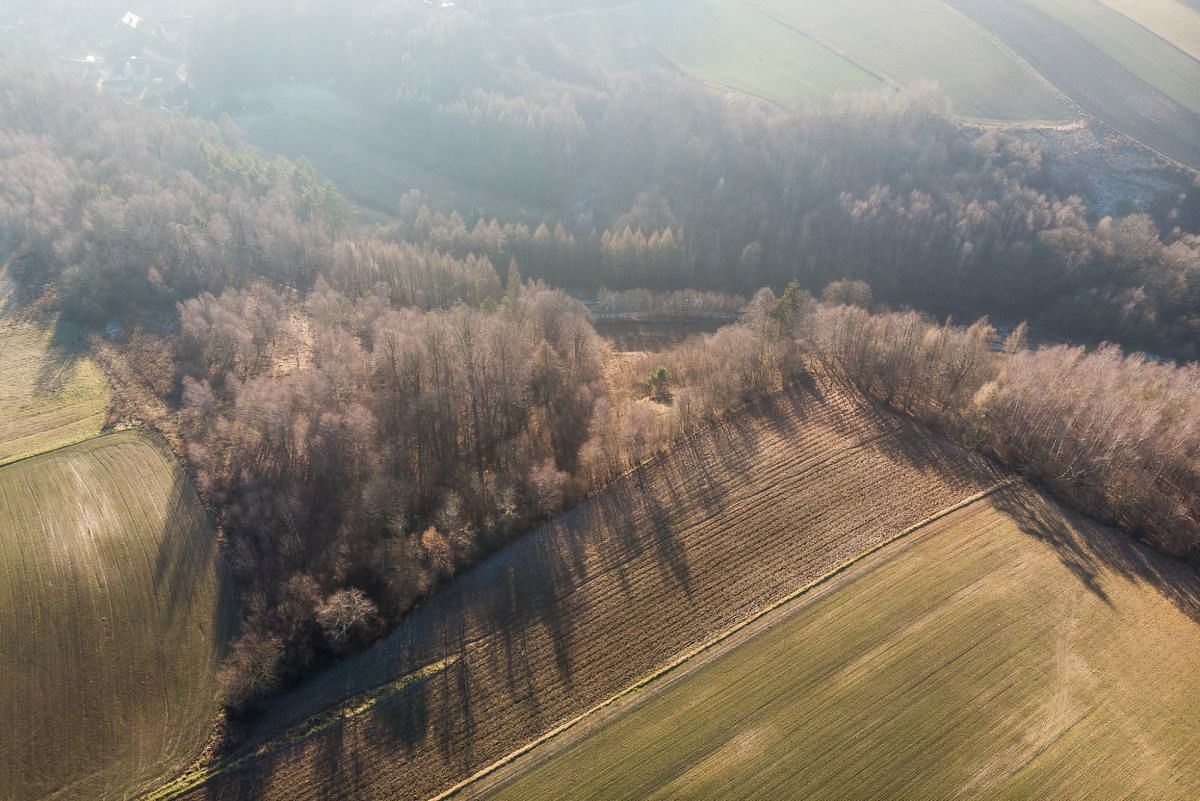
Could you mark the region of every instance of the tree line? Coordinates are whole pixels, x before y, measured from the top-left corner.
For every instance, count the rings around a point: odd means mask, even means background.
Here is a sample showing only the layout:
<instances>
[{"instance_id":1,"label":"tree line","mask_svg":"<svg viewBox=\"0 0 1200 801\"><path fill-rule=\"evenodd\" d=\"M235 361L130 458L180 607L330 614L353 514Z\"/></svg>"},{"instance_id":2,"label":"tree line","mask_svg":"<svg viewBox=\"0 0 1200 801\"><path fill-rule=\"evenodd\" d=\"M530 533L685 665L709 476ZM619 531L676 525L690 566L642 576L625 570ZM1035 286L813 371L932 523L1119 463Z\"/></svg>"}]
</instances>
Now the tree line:
<instances>
[{"instance_id":1,"label":"tree line","mask_svg":"<svg viewBox=\"0 0 1200 801\"><path fill-rule=\"evenodd\" d=\"M1029 349L1025 325L1018 326L996 351L996 331L985 318L968 327L937 323L914 312L871 314L859 307L823 305L794 329L795 340L825 367L873 399L924 422L991 457L1022 472L1090 516L1114 524L1165 551L1200 566L1200 364L1170 365L1107 344L1095 350L1063 345Z\"/></svg>"},{"instance_id":2,"label":"tree line","mask_svg":"<svg viewBox=\"0 0 1200 801\"><path fill-rule=\"evenodd\" d=\"M20 296L88 325L125 324L120 340L149 391L166 403L203 495L219 510L245 619L225 672L226 703L243 711L321 663L380 637L437 584L690 431L744 403L812 375L838 375L867 394L1033 475L1080 508L1196 560L1200 454L1196 367L1157 365L1107 349L1089 353L1064 348L995 354L991 327L938 325L914 312L873 315L866 309L925 291L934 307L947 292L1010 294L1026 269L1064 320L1072 312L1108 338L1130 329L1178 345L1194 311L1196 242L1183 236L1167 243L1144 217L1088 223L1077 200L1051 200L1022 182L1037 173L1037 156L1001 135L968 141L925 93L852 101L843 116L818 119L735 114L695 87L647 88L639 113L664 128L663 149L640 168L657 182L650 188L615 169L612 181L630 180L609 210L598 200L591 220L555 219L536 225L431 212L419 196L407 197L396 220L370 229L358 223L334 188L311 168L247 150L228 125L141 110L49 70L30 69L0 58L0 252ZM588 287L613 307L731 308L713 289L735 288L751 296L740 322L662 353L608 367L585 307L543 282ZM612 124L631 112L634 94L617 102L597 88L593 103ZM658 116L658 100L699 127L684 141ZM718 118L711 129L683 105L691 98ZM978 273L980 252L1010 272ZM724 130L728 147L704 150ZM821 304L804 287L825 288Z\"/></svg>"},{"instance_id":3,"label":"tree line","mask_svg":"<svg viewBox=\"0 0 1200 801\"><path fill-rule=\"evenodd\" d=\"M413 235L419 240L431 224L451 247L484 250L501 267L514 255L526 275L571 288L709 289L749 295L765 284L780 290L794 279L812 293L841 278L866 280L881 301L934 313L1026 319L1064 335L1118 341L1191 360L1200 354L1200 240L1166 215L1096 220L1080 200L1058 191L1048 155L1035 144L1009 132L970 132L953 121L945 98L928 85L829 100L793 111L727 95L674 72L628 72L601 65L586 52L568 50L537 18L499 12L500 4L447 14L441 8L354 0L332 10L288 0L249 5L214 1L200 18L196 74L199 84L217 93L296 78L332 85L367 109L389 153L467 183L557 211L544 229L458 219L424 220ZM316 39L353 43L345 52L311 44ZM262 33L270 31L274 49L260 47Z\"/></svg>"}]
</instances>

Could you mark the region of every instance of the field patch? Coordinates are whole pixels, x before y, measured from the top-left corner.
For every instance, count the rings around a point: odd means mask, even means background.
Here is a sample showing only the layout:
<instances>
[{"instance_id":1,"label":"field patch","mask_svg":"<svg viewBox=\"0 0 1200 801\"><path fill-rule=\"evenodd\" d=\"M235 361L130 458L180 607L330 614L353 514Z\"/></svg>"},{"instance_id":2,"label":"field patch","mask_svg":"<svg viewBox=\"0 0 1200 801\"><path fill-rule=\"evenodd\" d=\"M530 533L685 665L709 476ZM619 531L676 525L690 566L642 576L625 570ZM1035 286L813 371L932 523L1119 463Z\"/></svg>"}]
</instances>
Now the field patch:
<instances>
[{"instance_id":1,"label":"field patch","mask_svg":"<svg viewBox=\"0 0 1200 801\"><path fill-rule=\"evenodd\" d=\"M216 665L232 620L232 607L218 563L216 536L185 476L166 448L140 432L123 432L60 449L0 468L0 718L0 795L7 801L42 799L121 799L157 784L198 754L207 738L216 699Z\"/></svg>"},{"instance_id":2,"label":"field patch","mask_svg":"<svg viewBox=\"0 0 1200 801\"><path fill-rule=\"evenodd\" d=\"M1073 29L1135 76L1193 111L1200 111L1200 61L1131 19L1096 0L1028 0L1030 4ZM1200 30L1200 13L1189 10L1194 24Z\"/></svg>"},{"instance_id":3,"label":"field patch","mask_svg":"<svg viewBox=\"0 0 1200 801\"><path fill-rule=\"evenodd\" d=\"M1120 12L1194 58L1200 59L1200 8L1175 0L1101 0L1108 6Z\"/></svg>"},{"instance_id":4,"label":"field patch","mask_svg":"<svg viewBox=\"0 0 1200 801\"><path fill-rule=\"evenodd\" d=\"M948 0L952 5L967 14L1003 40L1084 110L1112 128L1173 159L1193 167L1200 167L1200 114L1134 74L1102 49L1068 24L1026 2L995 2L991 0ZM1093 4L1103 11L1110 11L1097 2Z\"/></svg>"},{"instance_id":5,"label":"field patch","mask_svg":"<svg viewBox=\"0 0 1200 801\"><path fill-rule=\"evenodd\" d=\"M644 41L677 66L705 80L788 105L795 105L837 91L855 91L879 87L880 79L799 32L758 11L745 0L650 0L587 15L594 20L602 20L613 36L628 36ZM578 18L569 18L565 24L578 25Z\"/></svg>"},{"instance_id":6,"label":"field patch","mask_svg":"<svg viewBox=\"0 0 1200 801\"><path fill-rule=\"evenodd\" d=\"M86 344L65 325L54 328L0 318L0 465L28 456L85 440L100 433L109 399L109 388L101 370L86 355Z\"/></svg>"},{"instance_id":7,"label":"field patch","mask_svg":"<svg viewBox=\"0 0 1200 801\"><path fill-rule=\"evenodd\" d=\"M1200 708L1200 585L1194 573L1112 532L1066 512L1025 487L1016 487L966 507L876 554L796 603L750 637L643 695L573 742L550 743L509 768L490 788L462 794L504 801L553 799L934 798L1122 798L1191 799L1200 796L1200 731L1195 724Z\"/></svg>"},{"instance_id":8,"label":"field patch","mask_svg":"<svg viewBox=\"0 0 1200 801\"><path fill-rule=\"evenodd\" d=\"M274 705L240 754L163 797L199 799L429 798L657 670L695 647L906 528L995 484L999 476L979 457L833 388L817 388L775 397L697 434L451 583L374 649L348 660ZM756 740L747 738L743 750L753 751Z\"/></svg>"},{"instance_id":9,"label":"field patch","mask_svg":"<svg viewBox=\"0 0 1200 801\"><path fill-rule=\"evenodd\" d=\"M1005 121L1061 121L1072 117L1070 109L1040 79L992 41L986 33L939 0L855 0L851 2L828 2L824 0L750 0L755 8L849 56L853 60L900 84L923 80L934 80L951 98L955 112L964 117Z\"/></svg>"}]
</instances>

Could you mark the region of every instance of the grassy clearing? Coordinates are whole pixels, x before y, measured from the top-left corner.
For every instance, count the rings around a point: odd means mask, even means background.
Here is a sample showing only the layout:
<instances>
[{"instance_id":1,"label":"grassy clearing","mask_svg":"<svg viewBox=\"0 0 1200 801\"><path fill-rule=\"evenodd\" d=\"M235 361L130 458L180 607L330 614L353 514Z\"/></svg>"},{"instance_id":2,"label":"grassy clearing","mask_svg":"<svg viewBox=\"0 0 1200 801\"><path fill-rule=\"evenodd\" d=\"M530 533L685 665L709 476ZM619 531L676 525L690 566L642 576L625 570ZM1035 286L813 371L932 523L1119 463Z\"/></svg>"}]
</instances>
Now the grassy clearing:
<instances>
[{"instance_id":1,"label":"grassy clearing","mask_svg":"<svg viewBox=\"0 0 1200 801\"><path fill-rule=\"evenodd\" d=\"M1108 6L1118 11L1195 58L1200 59L1200 7L1191 7L1176 0L1101 0Z\"/></svg>"},{"instance_id":2,"label":"grassy clearing","mask_svg":"<svg viewBox=\"0 0 1200 801\"><path fill-rule=\"evenodd\" d=\"M28 323L0 319L0 465L28 456L85 440L99 433L109 400L109 389L101 370L85 355L85 346L68 327L48 328Z\"/></svg>"},{"instance_id":3,"label":"grassy clearing","mask_svg":"<svg viewBox=\"0 0 1200 801\"><path fill-rule=\"evenodd\" d=\"M825 0L749 0L755 6L781 22L837 49L872 70L902 84L925 79L937 82L953 101L955 111L964 117L1006 121L1063 121L1072 115L1067 107L1053 91L992 41L985 33L939 0L856 0L852 2L829 2Z\"/></svg>"},{"instance_id":4,"label":"grassy clearing","mask_svg":"<svg viewBox=\"0 0 1200 801\"><path fill-rule=\"evenodd\" d=\"M895 551L881 553L788 612L779 622L615 715L600 727L525 770L515 770L489 799L814 798L1195 798L1200 791L1200 770L1194 759L1200 678L1192 668L1200 654L1200 587L1194 575L1113 533L1067 514L1029 490L1012 490L947 516Z\"/></svg>"},{"instance_id":5,"label":"grassy clearing","mask_svg":"<svg viewBox=\"0 0 1200 801\"><path fill-rule=\"evenodd\" d=\"M996 483L996 473L978 457L833 389L778 396L691 437L553 522L530 534L443 589L376 648L348 660L275 704L237 757L255 756L178 797L204 801L344 798L427 799L594 706L813 580L919 521ZM291 743L292 735L358 697L429 665L445 663L446 669L376 701L360 714L337 718L317 735Z\"/></svg>"},{"instance_id":6,"label":"grassy clearing","mask_svg":"<svg viewBox=\"0 0 1200 801\"><path fill-rule=\"evenodd\" d=\"M1070 27L1138 78L1194 111L1200 111L1200 62L1130 18L1096 0L1027 0L1030 4ZM1200 29L1200 12L1184 8L1183 12L1191 15L1193 37ZM1180 35L1190 35L1185 31L1180 31Z\"/></svg>"},{"instance_id":7,"label":"grassy clearing","mask_svg":"<svg viewBox=\"0 0 1200 801\"><path fill-rule=\"evenodd\" d=\"M639 352L656 353L681 343L691 337L702 334L711 334L721 327L729 324L731 320L707 318L690 319L652 320L641 321L629 320L595 319L593 324L598 334L611 344L616 352Z\"/></svg>"},{"instance_id":8,"label":"grassy clearing","mask_svg":"<svg viewBox=\"0 0 1200 801\"><path fill-rule=\"evenodd\" d=\"M610 24L639 36L677 66L703 79L787 105L796 105L835 91L851 91L875 88L880 84L876 77L800 33L759 12L745 0L652 0L611 10Z\"/></svg>"},{"instance_id":9,"label":"grassy clearing","mask_svg":"<svg viewBox=\"0 0 1200 801\"><path fill-rule=\"evenodd\" d=\"M215 535L187 480L165 447L138 432L125 432L98 438L0 468L0 719L0 794L5 800L125 798L164 779L196 755L204 744L215 705L215 667L233 612L218 565Z\"/></svg>"}]
</instances>

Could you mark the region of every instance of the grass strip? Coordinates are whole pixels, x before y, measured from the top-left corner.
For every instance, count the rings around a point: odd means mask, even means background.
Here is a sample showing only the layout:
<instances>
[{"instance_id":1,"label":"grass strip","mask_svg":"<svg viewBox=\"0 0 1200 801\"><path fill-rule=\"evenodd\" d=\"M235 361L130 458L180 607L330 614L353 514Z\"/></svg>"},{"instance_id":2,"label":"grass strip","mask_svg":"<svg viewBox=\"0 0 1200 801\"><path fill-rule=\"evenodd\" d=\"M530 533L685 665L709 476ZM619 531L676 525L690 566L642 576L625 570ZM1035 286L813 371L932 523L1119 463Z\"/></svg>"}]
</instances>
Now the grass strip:
<instances>
[{"instance_id":1,"label":"grass strip","mask_svg":"<svg viewBox=\"0 0 1200 801\"><path fill-rule=\"evenodd\" d=\"M823 575L762 608L748 617L681 655L638 681L561 724L433 797L428 801L444 801L454 797L470 786L512 763L521 757L569 730L623 699L672 672L698 656L714 648L771 613L794 601L884 548L966 507L978 502L1019 481L1017 478L1009 478L935 513L841 563Z\"/></svg>"}]
</instances>

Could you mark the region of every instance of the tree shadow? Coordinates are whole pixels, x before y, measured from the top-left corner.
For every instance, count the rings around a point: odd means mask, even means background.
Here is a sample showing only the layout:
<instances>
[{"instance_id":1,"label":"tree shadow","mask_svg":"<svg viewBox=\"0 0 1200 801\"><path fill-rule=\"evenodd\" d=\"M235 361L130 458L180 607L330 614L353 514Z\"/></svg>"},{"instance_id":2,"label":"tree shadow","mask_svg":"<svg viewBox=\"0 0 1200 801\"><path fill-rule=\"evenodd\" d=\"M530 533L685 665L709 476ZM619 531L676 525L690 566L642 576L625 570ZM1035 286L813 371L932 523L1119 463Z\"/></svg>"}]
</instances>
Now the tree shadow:
<instances>
[{"instance_id":1,"label":"tree shadow","mask_svg":"<svg viewBox=\"0 0 1200 801\"><path fill-rule=\"evenodd\" d=\"M86 333L80 326L65 320L60 316L53 325L45 351L40 361L34 384L35 391L40 395L56 396L62 393L74 378L81 362L89 355L90 349Z\"/></svg>"},{"instance_id":2,"label":"tree shadow","mask_svg":"<svg viewBox=\"0 0 1200 801\"><path fill-rule=\"evenodd\" d=\"M459 577L416 610L392 636L277 702L271 716L276 722L259 727L252 743L345 700L431 666L440 666L429 675L381 696L367 715L353 723L370 748L387 753L417 792L442 786L450 773L458 776L540 734L597 697L640 677L646 668L637 658L624 660L620 644L596 637L614 618L637 620L640 606L662 596L691 598L695 590L688 531L703 529L707 520L726 511L760 461L763 449L794 440L797 422L817 413L811 404L823 402L815 386L758 403L683 441ZM686 646L688 633L661 632L670 647L632 642L626 647L669 651ZM344 757L325 755L321 764L335 775L354 768ZM589 582L608 576L600 594L588 592ZM310 747L334 750L334 738Z\"/></svg>"},{"instance_id":3,"label":"tree shadow","mask_svg":"<svg viewBox=\"0 0 1200 801\"><path fill-rule=\"evenodd\" d=\"M219 781L209 781L186 796L197 801L232 801L263 798L275 773L279 768L278 756L274 753L265 753L246 763L231 768L221 774Z\"/></svg>"},{"instance_id":4,"label":"tree shadow","mask_svg":"<svg viewBox=\"0 0 1200 801\"><path fill-rule=\"evenodd\" d=\"M200 502L190 478L162 440L155 435L150 447L157 447L173 470L172 482L164 502L164 522L154 563L153 584L155 591L162 600L167 623L172 623L204 599L200 597L215 570L215 581L211 627L214 649L214 663L223 658L236 631L238 615L231 571L220 550L216 533L217 527Z\"/></svg>"},{"instance_id":5,"label":"tree shadow","mask_svg":"<svg viewBox=\"0 0 1200 801\"><path fill-rule=\"evenodd\" d=\"M1088 591L1111 607L1112 602L1102 585L1105 576L1114 575L1131 582L1148 585L1170 601L1192 621L1200 623L1200 576L1186 563L1158 552L1127 535L1067 510L1059 503L1028 487L1016 487L997 494L995 507L1015 520L1022 532L1050 545L1062 563Z\"/></svg>"}]
</instances>

